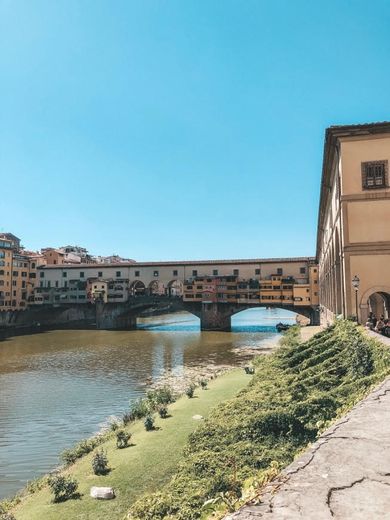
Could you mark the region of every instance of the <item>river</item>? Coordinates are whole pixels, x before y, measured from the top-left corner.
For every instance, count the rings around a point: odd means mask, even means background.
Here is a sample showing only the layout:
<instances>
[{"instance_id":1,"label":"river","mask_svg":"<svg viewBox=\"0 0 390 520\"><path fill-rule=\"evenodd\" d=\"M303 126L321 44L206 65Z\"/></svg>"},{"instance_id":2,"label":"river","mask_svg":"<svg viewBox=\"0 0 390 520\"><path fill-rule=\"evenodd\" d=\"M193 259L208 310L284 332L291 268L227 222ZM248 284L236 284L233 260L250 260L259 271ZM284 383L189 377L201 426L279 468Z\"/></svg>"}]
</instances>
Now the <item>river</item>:
<instances>
[{"instance_id":1,"label":"river","mask_svg":"<svg viewBox=\"0 0 390 520\"><path fill-rule=\"evenodd\" d=\"M144 395L148 383L158 380L167 370L178 376L188 367L212 365L235 365L242 361L241 351L247 348L261 349L275 334L274 326L277 322L294 323L295 315L287 311L261 309L247 310L232 318L232 332L200 332L198 319L186 312L141 319L138 331L81 331L77 330L55 331L10 338L0 341L0 498L12 495L29 481L47 472L59 463L59 453L79 440L97 432L108 416L121 414L129 405L129 401Z\"/></svg>"}]
</instances>

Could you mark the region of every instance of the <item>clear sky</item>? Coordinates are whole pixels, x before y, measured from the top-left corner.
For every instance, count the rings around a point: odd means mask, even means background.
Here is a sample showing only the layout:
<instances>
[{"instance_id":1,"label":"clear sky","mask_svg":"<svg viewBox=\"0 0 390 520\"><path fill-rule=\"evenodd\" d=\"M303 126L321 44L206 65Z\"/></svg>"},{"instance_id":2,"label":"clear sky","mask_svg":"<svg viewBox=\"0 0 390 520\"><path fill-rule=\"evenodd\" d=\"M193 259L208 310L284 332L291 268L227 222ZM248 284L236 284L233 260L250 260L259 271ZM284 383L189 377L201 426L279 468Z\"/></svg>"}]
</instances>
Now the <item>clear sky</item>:
<instances>
[{"instance_id":1,"label":"clear sky","mask_svg":"<svg viewBox=\"0 0 390 520\"><path fill-rule=\"evenodd\" d=\"M270 257L314 255L324 131L330 125L390 120L390 2L386 0L266 0L136 0L0 0L0 230L14 232L29 249L70 244L80 244L96 254L117 254L139 260Z\"/></svg>"}]
</instances>

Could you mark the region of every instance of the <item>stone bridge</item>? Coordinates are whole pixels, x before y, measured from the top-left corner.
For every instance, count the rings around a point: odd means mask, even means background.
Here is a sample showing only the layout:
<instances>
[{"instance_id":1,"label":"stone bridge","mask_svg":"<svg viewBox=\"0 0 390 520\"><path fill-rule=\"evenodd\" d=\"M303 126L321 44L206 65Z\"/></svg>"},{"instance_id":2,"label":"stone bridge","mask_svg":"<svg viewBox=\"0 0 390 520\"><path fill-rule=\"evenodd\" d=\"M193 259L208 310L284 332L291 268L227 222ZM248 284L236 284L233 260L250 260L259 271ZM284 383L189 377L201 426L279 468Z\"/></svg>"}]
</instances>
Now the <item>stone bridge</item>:
<instances>
[{"instance_id":1,"label":"stone bridge","mask_svg":"<svg viewBox=\"0 0 390 520\"><path fill-rule=\"evenodd\" d=\"M266 307L264 304L252 303L224 303L218 302L212 303L183 301L181 297L164 297L141 296L130 298L127 302L121 303L107 303L96 301L96 329L121 329L128 330L136 328L137 318L148 309L167 309L173 304L176 311L181 310L186 311L196 316L200 319L200 328L204 331L231 331L231 317L236 314L247 309L257 307ZM299 314L309 318L312 324L317 324L319 319L317 310L310 306L302 306L298 309L292 305L267 304L267 307L278 308L282 308L294 312L299 310Z\"/></svg>"}]
</instances>

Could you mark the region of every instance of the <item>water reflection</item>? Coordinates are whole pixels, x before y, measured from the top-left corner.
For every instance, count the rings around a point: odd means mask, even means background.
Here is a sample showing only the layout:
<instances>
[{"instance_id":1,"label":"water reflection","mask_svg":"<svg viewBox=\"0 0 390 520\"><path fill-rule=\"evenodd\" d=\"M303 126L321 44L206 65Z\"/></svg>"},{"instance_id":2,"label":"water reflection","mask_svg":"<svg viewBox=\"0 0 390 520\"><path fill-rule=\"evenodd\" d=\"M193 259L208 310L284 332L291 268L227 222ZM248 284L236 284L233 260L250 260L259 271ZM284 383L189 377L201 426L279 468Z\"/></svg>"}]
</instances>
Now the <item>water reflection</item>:
<instances>
[{"instance_id":1,"label":"water reflection","mask_svg":"<svg viewBox=\"0 0 390 520\"><path fill-rule=\"evenodd\" d=\"M56 331L7 339L0 342L0 497L8 496L18 490L28 481L49 470L58 463L58 453L83 437L93 434L108 415L122 413L130 401L144 394L147 380L158 378L168 369L179 376L185 366L214 363L235 365L239 356L235 350L244 347L261 347L261 342L275 333L274 325L279 321L294 322L294 315L285 311L254 309L234 316L232 333L200 332L198 319L186 313L143 319L139 331Z\"/></svg>"}]
</instances>

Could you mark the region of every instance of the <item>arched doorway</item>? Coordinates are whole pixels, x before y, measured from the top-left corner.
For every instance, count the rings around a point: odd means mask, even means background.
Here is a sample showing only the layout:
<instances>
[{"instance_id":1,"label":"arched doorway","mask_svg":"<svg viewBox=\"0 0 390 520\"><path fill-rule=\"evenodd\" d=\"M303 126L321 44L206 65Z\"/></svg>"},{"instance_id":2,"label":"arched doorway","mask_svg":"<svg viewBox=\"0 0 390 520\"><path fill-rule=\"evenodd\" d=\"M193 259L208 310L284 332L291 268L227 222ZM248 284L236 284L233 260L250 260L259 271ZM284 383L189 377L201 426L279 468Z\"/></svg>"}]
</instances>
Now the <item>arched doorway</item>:
<instances>
[{"instance_id":1,"label":"arched doorway","mask_svg":"<svg viewBox=\"0 0 390 520\"><path fill-rule=\"evenodd\" d=\"M361 323L363 324L367 321L370 311L378 318L382 316L386 319L390 319L390 287L381 286L377 286L372 288L364 293L361 299L360 304Z\"/></svg>"},{"instance_id":2,"label":"arched doorway","mask_svg":"<svg viewBox=\"0 0 390 520\"><path fill-rule=\"evenodd\" d=\"M129 289L131 297L132 296L144 296L146 292L146 288L144 283L142 281L138 280L136 280L130 285L130 289Z\"/></svg>"},{"instance_id":3,"label":"arched doorway","mask_svg":"<svg viewBox=\"0 0 390 520\"><path fill-rule=\"evenodd\" d=\"M172 297L181 297L183 294L183 283L179 280L173 280L168 283L168 284L166 292L167 292L167 296Z\"/></svg>"},{"instance_id":4,"label":"arched doorway","mask_svg":"<svg viewBox=\"0 0 390 520\"><path fill-rule=\"evenodd\" d=\"M384 316L384 318L389 318L389 305L390 295L386 293L382 292L377 292L372 294L369 298L367 303L368 305L368 311L373 313L377 317Z\"/></svg>"},{"instance_id":5,"label":"arched doorway","mask_svg":"<svg viewBox=\"0 0 390 520\"><path fill-rule=\"evenodd\" d=\"M149 284L148 289L148 293L150 296L161 295L159 296L164 295L164 287L163 283L162 283L157 280L154 280Z\"/></svg>"}]
</instances>

